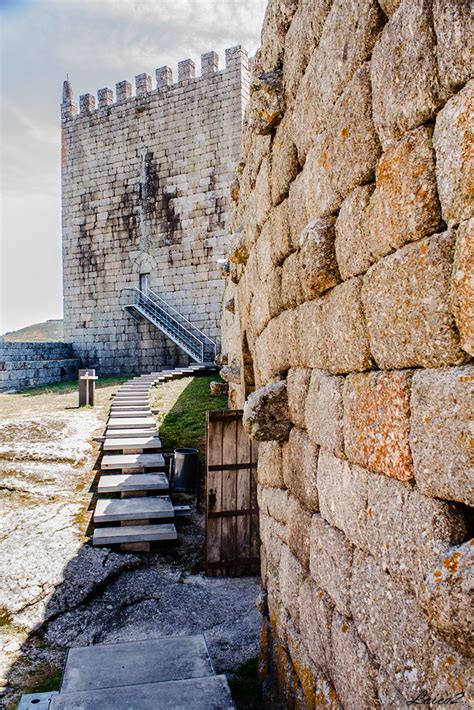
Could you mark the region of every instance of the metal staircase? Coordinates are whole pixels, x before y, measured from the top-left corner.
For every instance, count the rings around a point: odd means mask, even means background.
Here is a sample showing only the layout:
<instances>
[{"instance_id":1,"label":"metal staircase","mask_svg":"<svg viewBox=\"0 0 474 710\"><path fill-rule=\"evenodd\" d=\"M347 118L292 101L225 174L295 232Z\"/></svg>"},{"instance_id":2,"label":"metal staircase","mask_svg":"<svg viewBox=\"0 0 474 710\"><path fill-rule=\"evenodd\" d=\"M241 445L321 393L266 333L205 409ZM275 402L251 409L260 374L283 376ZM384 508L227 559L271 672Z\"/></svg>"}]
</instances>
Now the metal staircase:
<instances>
[{"instance_id":1,"label":"metal staircase","mask_svg":"<svg viewBox=\"0 0 474 710\"><path fill-rule=\"evenodd\" d=\"M161 331L197 363L214 363L217 353L216 343L209 338L186 318L157 294L149 289L146 293L137 288L130 288L126 291L130 293L130 303L125 304L123 309L127 311L136 319L145 318Z\"/></svg>"}]
</instances>

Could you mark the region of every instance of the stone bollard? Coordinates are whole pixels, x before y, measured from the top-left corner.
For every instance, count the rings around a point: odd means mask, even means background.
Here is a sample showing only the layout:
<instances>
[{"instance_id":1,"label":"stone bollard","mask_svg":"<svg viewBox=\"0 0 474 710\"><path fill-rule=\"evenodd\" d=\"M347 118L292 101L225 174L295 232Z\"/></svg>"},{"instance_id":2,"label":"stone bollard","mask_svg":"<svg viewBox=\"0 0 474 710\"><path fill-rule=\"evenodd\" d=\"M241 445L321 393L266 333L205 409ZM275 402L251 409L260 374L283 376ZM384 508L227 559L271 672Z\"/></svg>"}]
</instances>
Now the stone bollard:
<instances>
[{"instance_id":1,"label":"stone bollard","mask_svg":"<svg viewBox=\"0 0 474 710\"><path fill-rule=\"evenodd\" d=\"M80 369L79 372L78 386L79 396L79 407L87 405L94 406L95 400L95 382L98 378L95 374L95 369Z\"/></svg>"}]
</instances>

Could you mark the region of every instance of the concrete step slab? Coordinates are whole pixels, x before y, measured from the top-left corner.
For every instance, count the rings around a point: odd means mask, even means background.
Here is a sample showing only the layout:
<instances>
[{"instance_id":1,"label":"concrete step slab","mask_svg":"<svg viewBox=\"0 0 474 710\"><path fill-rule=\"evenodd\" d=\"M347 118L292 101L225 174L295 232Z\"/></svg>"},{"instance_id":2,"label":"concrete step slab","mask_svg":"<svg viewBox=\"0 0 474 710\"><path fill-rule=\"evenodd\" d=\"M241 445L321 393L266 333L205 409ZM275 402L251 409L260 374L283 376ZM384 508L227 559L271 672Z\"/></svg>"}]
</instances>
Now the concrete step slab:
<instances>
[{"instance_id":1,"label":"concrete step slab","mask_svg":"<svg viewBox=\"0 0 474 710\"><path fill-rule=\"evenodd\" d=\"M137 454L112 454L104 455L101 462L101 471L121 469L121 470L141 468L147 468L158 469L165 468L165 461L162 453L147 453Z\"/></svg>"},{"instance_id":2,"label":"concrete step slab","mask_svg":"<svg viewBox=\"0 0 474 710\"><path fill-rule=\"evenodd\" d=\"M167 476L162 472L156 473L128 474L110 474L102 475L99 479L97 489L98 493L122 493L134 491L165 491L169 490L169 482Z\"/></svg>"},{"instance_id":3,"label":"concrete step slab","mask_svg":"<svg viewBox=\"0 0 474 710\"><path fill-rule=\"evenodd\" d=\"M97 501L96 507L94 513L94 522L99 523L116 522L130 520L139 520L167 518L174 518L174 508L169 496L162 496L160 497L126 498L127 499L102 499Z\"/></svg>"},{"instance_id":4,"label":"concrete step slab","mask_svg":"<svg viewBox=\"0 0 474 710\"><path fill-rule=\"evenodd\" d=\"M106 429L104 440L106 439L119 438L153 438L159 436L159 432L156 428L152 427L143 427L145 428L131 429Z\"/></svg>"},{"instance_id":5,"label":"concrete step slab","mask_svg":"<svg viewBox=\"0 0 474 710\"><path fill-rule=\"evenodd\" d=\"M149 403L147 400L141 401L133 400L124 400L114 401L111 405L111 410L115 409L120 410L127 409L142 411L149 408Z\"/></svg>"},{"instance_id":6,"label":"concrete step slab","mask_svg":"<svg viewBox=\"0 0 474 710\"><path fill-rule=\"evenodd\" d=\"M134 543L146 543L160 541L168 541L177 539L177 533L174 524L170 523L162 523L154 525L130 525L114 527L96 528L93 535L93 545L120 545Z\"/></svg>"},{"instance_id":7,"label":"concrete step slab","mask_svg":"<svg viewBox=\"0 0 474 710\"><path fill-rule=\"evenodd\" d=\"M152 416L148 417L132 417L126 418L114 417L110 417L107 423L107 429L133 429L138 428L142 429L146 426L156 426L156 420Z\"/></svg>"},{"instance_id":8,"label":"concrete step slab","mask_svg":"<svg viewBox=\"0 0 474 710\"><path fill-rule=\"evenodd\" d=\"M151 415L151 409L147 408L143 410L136 410L128 408L122 409L112 408L110 412L110 416L114 418L131 418L129 417L141 418L146 417Z\"/></svg>"},{"instance_id":9,"label":"concrete step slab","mask_svg":"<svg viewBox=\"0 0 474 710\"><path fill-rule=\"evenodd\" d=\"M70 710L74 709L89 710L146 710L236 710L225 675L126 686L117 688L78 692L55 695L50 706L50 710Z\"/></svg>"},{"instance_id":10,"label":"concrete step slab","mask_svg":"<svg viewBox=\"0 0 474 710\"><path fill-rule=\"evenodd\" d=\"M59 694L81 691L88 691L103 688L116 688L123 686L158 683L192 678L209 677L214 674L206 643L202 634L192 636L170 637L112 644L103 644L73 648L69 651Z\"/></svg>"},{"instance_id":11,"label":"concrete step slab","mask_svg":"<svg viewBox=\"0 0 474 710\"><path fill-rule=\"evenodd\" d=\"M103 451L120 450L125 452L129 449L140 449L161 448L161 439L157 436L150 436L152 437L118 438L106 438L103 444Z\"/></svg>"}]
</instances>

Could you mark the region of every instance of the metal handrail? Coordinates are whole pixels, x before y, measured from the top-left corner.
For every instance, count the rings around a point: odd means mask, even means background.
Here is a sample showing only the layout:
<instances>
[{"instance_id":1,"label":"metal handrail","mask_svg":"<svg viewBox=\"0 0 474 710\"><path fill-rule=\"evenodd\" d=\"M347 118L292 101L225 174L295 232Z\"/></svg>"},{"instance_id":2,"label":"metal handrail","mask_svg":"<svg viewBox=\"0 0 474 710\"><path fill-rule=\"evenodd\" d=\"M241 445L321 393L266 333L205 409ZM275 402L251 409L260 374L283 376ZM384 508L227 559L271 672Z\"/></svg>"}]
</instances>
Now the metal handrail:
<instances>
[{"instance_id":1,"label":"metal handrail","mask_svg":"<svg viewBox=\"0 0 474 710\"><path fill-rule=\"evenodd\" d=\"M162 328L177 344L182 346L191 356L204 362L205 347L210 348L202 341L207 341L212 348L214 359L217 353L217 344L203 333L183 315L154 292L150 291L146 293L137 288L130 287L126 289L134 292L134 303L129 305L133 305L143 315L157 321L155 325ZM190 327L186 327L179 319L183 321ZM177 317L166 310L174 312ZM196 332L191 332L190 328Z\"/></svg>"}]
</instances>

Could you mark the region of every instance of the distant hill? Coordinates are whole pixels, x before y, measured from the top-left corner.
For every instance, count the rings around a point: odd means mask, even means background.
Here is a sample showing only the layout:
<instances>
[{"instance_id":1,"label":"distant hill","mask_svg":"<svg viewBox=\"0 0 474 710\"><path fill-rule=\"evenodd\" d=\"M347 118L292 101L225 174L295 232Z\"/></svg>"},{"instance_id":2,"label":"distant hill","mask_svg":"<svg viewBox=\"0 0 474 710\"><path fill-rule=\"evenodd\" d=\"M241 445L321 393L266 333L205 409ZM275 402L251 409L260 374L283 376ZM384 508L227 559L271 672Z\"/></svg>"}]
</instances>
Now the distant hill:
<instances>
[{"instance_id":1,"label":"distant hill","mask_svg":"<svg viewBox=\"0 0 474 710\"><path fill-rule=\"evenodd\" d=\"M12 332L6 333L2 336L5 341L26 342L64 341L63 324L63 320L51 320L44 322L31 325Z\"/></svg>"}]
</instances>

